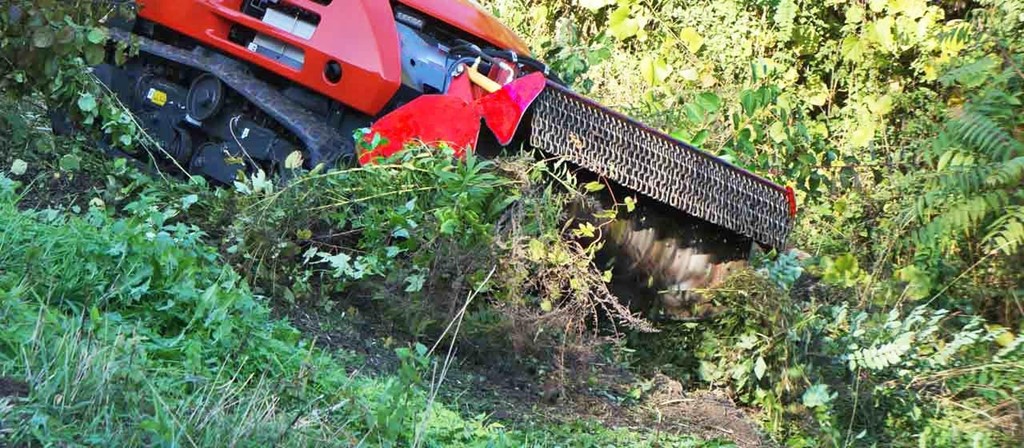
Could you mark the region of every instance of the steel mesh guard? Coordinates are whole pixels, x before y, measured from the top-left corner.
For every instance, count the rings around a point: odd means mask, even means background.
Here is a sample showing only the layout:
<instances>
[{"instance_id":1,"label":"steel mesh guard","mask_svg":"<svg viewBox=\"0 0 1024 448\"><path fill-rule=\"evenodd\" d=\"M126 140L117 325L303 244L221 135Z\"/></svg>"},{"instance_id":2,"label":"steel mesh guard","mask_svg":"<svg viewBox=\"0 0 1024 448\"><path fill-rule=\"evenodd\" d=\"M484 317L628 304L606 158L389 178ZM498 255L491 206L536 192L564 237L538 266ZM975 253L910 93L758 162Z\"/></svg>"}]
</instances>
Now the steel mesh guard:
<instances>
[{"instance_id":1,"label":"steel mesh guard","mask_svg":"<svg viewBox=\"0 0 1024 448\"><path fill-rule=\"evenodd\" d=\"M793 226L793 221L786 189L708 154L557 85L549 81L548 86L534 104L529 143L534 147L567 160L619 184L684 212L751 238L756 242L773 247L783 247Z\"/></svg>"}]
</instances>

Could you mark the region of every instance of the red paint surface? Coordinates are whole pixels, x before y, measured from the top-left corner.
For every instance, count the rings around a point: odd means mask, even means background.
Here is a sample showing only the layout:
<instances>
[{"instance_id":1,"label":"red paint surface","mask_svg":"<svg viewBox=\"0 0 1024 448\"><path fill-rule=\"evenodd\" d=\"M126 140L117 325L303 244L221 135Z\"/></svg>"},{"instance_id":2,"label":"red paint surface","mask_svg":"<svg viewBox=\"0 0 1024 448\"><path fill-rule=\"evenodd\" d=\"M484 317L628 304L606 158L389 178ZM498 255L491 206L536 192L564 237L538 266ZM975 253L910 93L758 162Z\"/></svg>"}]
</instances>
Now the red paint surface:
<instances>
[{"instance_id":1,"label":"red paint surface","mask_svg":"<svg viewBox=\"0 0 1024 448\"><path fill-rule=\"evenodd\" d=\"M370 115L378 113L395 94L401 83L400 45L390 2L377 0L352 0L336 1L327 7L309 0L286 0L289 3L320 14L321 22L311 39L307 40L279 30L241 13L241 0L136 0L140 6L140 17L163 25L235 57L255 64ZM240 24L258 32L303 49L305 56L304 69L298 70L253 52L227 39L231 24ZM325 65L332 60L341 63L343 74L340 83L332 84L323 76Z\"/></svg>"},{"instance_id":2,"label":"red paint surface","mask_svg":"<svg viewBox=\"0 0 1024 448\"><path fill-rule=\"evenodd\" d=\"M423 95L377 121L372 127L367 141L377 134L386 139L386 143L359 155L359 162L363 165L374 163L381 157L387 158L401 151L408 142L419 141L431 146L441 143L446 143L455 150L456 157L462 158L467 148L475 148L480 130L480 118L475 104L455 96L441 95Z\"/></svg>"},{"instance_id":3,"label":"red paint surface","mask_svg":"<svg viewBox=\"0 0 1024 448\"><path fill-rule=\"evenodd\" d=\"M522 55L530 55L529 49L523 40L499 21L492 15L476 6L468 0L398 0L403 4L444 22L456 28L464 31L501 49L511 49Z\"/></svg>"},{"instance_id":4,"label":"red paint surface","mask_svg":"<svg viewBox=\"0 0 1024 448\"><path fill-rule=\"evenodd\" d=\"M494 133L500 144L507 145L511 142L526 112L543 90L546 85L546 78L542 73L536 72L518 79L506 85L499 91L478 100L481 114L489 127Z\"/></svg>"},{"instance_id":5,"label":"red paint surface","mask_svg":"<svg viewBox=\"0 0 1024 448\"><path fill-rule=\"evenodd\" d=\"M377 134L386 139L387 143L360 155L360 164L374 163L381 157L387 158L401 151L407 142L420 141L431 146L441 143L446 143L455 150L456 157L463 158L465 151L474 149L479 138L481 119L486 122L501 144L506 145L511 141L529 107L546 86L546 78L539 72L518 79L504 86L501 90L474 100L470 88L469 77L464 75L453 79L448 95L424 95L378 120L371 128L371 133L366 137L368 142Z\"/></svg>"},{"instance_id":6,"label":"red paint surface","mask_svg":"<svg viewBox=\"0 0 1024 448\"><path fill-rule=\"evenodd\" d=\"M786 186L786 196L789 206L790 215L795 218L799 210L798 209L794 188Z\"/></svg>"}]
</instances>

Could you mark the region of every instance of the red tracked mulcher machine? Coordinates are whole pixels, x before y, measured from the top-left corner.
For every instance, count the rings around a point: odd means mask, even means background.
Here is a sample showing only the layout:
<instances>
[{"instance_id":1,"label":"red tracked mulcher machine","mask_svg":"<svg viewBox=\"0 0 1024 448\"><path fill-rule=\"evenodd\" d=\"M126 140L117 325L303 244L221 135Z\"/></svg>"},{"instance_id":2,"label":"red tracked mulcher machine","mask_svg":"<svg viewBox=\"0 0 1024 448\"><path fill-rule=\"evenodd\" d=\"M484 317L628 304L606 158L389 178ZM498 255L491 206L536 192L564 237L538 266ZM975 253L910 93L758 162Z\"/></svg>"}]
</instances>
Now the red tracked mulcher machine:
<instances>
[{"instance_id":1,"label":"red tracked mulcher machine","mask_svg":"<svg viewBox=\"0 0 1024 448\"><path fill-rule=\"evenodd\" d=\"M718 265L748 257L753 246L784 247L795 219L796 207L793 192L672 138L569 90L511 31L469 0L136 0L133 20L110 22L112 40L136 43L141 53L124 64L96 66L95 74L128 105L143 125L164 147L163 156L194 173L229 185L240 171L278 170L290 153L301 150L306 167L369 163L398 151L408 141L445 142L460 152L474 149L481 135L510 148L531 147L560 158L642 200L642 212L620 223L609 239L630 262L617 265L646 279L647 285L665 294L685 294L688 290L707 285ZM368 127L388 142L369 153L356 153L354 131Z\"/></svg>"}]
</instances>

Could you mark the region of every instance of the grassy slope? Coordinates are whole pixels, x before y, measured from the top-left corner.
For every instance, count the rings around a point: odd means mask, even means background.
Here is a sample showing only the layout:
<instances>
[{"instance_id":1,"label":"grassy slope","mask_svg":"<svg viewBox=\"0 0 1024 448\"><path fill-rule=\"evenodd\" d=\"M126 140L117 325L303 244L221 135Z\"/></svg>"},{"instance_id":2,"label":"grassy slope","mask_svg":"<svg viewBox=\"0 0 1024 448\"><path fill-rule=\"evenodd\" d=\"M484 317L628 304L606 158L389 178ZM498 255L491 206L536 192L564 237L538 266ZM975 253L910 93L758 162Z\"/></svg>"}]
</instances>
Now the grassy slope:
<instances>
[{"instance_id":1,"label":"grassy slope","mask_svg":"<svg viewBox=\"0 0 1024 448\"><path fill-rule=\"evenodd\" d=\"M229 441L244 445L406 446L418 441L424 446L721 446L689 438L611 429L594 423L506 428L483 417L466 418L428 399L430 372L434 360L411 349L399 349L400 367L392 374L374 377L357 373L358 359L345 351L329 352L316 348L288 323L272 318L266 299L255 294L205 241L202 230L175 221L190 206L187 188L151 181L158 188L140 196L120 198L122 209L98 200L128 190L82 191L81 178L103 179L109 172L109 162L95 162L86 157L84 172L62 173L59 181L27 152L7 148L0 162L6 171L18 154L30 160L29 174L0 176L0 319L0 378L18 387L0 397L0 441L36 444L95 444L189 446L222 445ZM32 184L31 189L55 183L70 188L19 199L26 188L11 180L12 176Z\"/></svg>"}]
</instances>

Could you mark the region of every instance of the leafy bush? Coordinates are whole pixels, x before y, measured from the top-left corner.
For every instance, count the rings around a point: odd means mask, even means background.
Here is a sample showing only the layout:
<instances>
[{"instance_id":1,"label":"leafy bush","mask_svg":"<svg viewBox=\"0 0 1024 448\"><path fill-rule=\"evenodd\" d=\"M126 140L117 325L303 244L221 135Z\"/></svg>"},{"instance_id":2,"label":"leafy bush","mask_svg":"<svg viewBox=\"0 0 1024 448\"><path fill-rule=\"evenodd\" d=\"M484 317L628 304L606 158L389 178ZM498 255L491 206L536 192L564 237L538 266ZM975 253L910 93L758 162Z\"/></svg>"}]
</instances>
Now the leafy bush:
<instances>
[{"instance_id":1,"label":"leafy bush","mask_svg":"<svg viewBox=\"0 0 1024 448\"><path fill-rule=\"evenodd\" d=\"M401 364L394 376L377 378L352 375L345 367L352 358L332 355L310 345L287 323L270 318L265 298L253 294L241 277L222 264L215 249L202 243L204 234L194 227L170 221L190 206L144 198L127 204L120 217L98 201L80 217L52 211L18 211L15 205L17 183L0 175L0 224L6 230L0 244L0 320L0 376L27 380L30 386L28 397L0 400L0 441L16 444L218 445L349 446L362 442L382 446L405 446L417 442L425 446L548 446L580 442L595 446L623 443L664 443L703 447L703 443L687 438L613 430L586 424L511 430L480 418L468 420L427 399L425 374L433 363L422 345L396 350Z\"/></svg>"},{"instance_id":2,"label":"leafy bush","mask_svg":"<svg viewBox=\"0 0 1024 448\"><path fill-rule=\"evenodd\" d=\"M584 244L569 223L569 204L583 194L552 185L554 179L569 187L573 180L527 158L487 161L470 154L465 161L456 160L449 151L415 146L377 165L328 172L299 174L291 183L278 189L272 182L257 177L235 186L241 192L233 225L224 239L240 265L246 266L255 279L273 279L261 284L275 295L293 300L317 299L329 311L341 293L372 297L374 309L405 326L405 331L416 337L433 338L458 314L466 312L465 332L481 353L513 347L517 353L552 361L569 349L586 358L604 328L593 324L609 318L613 325L650 330L608 291L607 277L592 264L598 246ZM470 305L464 301L478 292L482 297Z\"/></svg>"},{"instance_id":3,"label":"leafy bush","mask_svg":"<svg viewBox=\"0 0 1024 448\"><path fill-rule=\"evenodd\" d=\"M794 244L808 252L797 264L792 253L756 264L763 277L746 272L712 295L723 312L706 322L672 325L656 335L635 338L637 363L701 384L728 387L737 399L762 409L767 426L790 445L912 445L943 446L1020 444L1019 394L1020 354L1014 350L1022 325L1019 302L1024 274L1020 250L1020 115L1022 5L1018 1L926 2L922 0L853 2L788 0L527 2L498 0L492 3L553 60L585 69L572 77L579 88L714 154L798 188L803 209ZM537 17L562 17L571 27ZM789 274L803 270L805 278L794 282Z\"/></svg>"}]
</instances>

